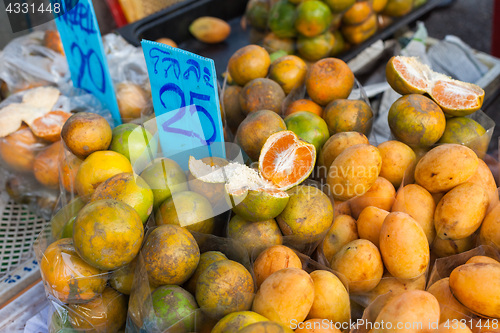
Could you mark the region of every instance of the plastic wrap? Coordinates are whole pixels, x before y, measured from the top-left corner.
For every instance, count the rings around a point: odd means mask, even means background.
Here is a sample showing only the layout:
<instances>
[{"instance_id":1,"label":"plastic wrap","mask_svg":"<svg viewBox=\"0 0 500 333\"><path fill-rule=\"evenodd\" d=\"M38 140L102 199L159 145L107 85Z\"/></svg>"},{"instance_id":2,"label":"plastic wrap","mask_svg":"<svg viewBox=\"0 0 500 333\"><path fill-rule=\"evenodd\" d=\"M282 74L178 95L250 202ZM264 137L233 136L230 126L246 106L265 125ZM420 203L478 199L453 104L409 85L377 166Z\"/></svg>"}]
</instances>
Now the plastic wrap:
<instances>
[{"instance_id":1,"label":"plastic wrap","mask_svg":"<svg viewBox=\"0 0 500 333\"><path fill-rule=\"evenodd\" d=\"M10 94L12 93L38 86L49 85L59 85L68 81L70 75L64 55L50 48L49 39L45 40L45 32L37 31L26 36L20 37L13 40L6 46L0 56L0 79L4 81Z\"/></svg>"},{"instance_id":2,"label":"plastic wrap","mask_svg":"<svg viewBox=\"0 0 500 333\"><path fill-rule=\"evenodd\" d=\"M103 39L104 48L109 67L110 74L114 84L119 108L122 119L125 123L138 119L134 122L141 122L149 115L153 112L151 97L151 91L145 58L141 47L135 47L128 43L119 35L111 33L104 36Z\"/></svg>"},{"instance_id":3,"label":"plastic wrap","mask_svg":"<svg viewBox=\"0 0 500 333\"><path fill-rule=\"evenodd\" d=\"M23 204L28 204L31 209L47 219L51 217L58 201L63 204L69 201L71 197L67 198L65 190L59 201L59 189L71 189L71 184L65 179L59 181L59 172L68 174L72 168L76 170L76 166L68 166L63 160L63 156L68 159L69 152L62 143L60 133L63 124L70 117L73 112L86 111L100 114L110 122L112 118L109 111L93 96L81 90L65 85L57 92L59 96L54 99L46 109L41 109L40 105L34 108L24 107L23 111L26 111L24 118L14 109L10 116L6 116L9 107L23 105L35 95L35 103L39 102L36 91L43 88L35 88L14 94L0 103L0 116L4 116L4 120L11 125L19 124L18 130L13 127L8 131L9 135L0 138L0 168L3 174L1 186L6 190L14 201ZM11 116L21 116L15 119ZM27 120L30 126L25 125Z\"/></svg>"}]
</instances>

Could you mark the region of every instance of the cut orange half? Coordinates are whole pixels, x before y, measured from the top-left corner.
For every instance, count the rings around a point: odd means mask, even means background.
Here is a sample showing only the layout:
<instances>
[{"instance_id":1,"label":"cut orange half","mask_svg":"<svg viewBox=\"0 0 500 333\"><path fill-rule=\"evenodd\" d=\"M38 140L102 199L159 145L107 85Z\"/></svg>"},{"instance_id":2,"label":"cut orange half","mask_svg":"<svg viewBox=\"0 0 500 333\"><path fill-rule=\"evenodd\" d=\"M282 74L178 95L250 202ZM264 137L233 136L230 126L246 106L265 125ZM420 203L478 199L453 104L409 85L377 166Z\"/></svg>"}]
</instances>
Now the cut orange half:
<instances>
[{"instance_id":1,"label":"cut orange half","mask_svg":"<svg viewBox=\"0 0 500 333\"><path fill-rule=\"evenodd\" d=\"M436 103L442 108L444 112L452 116L466 116L480 109L483 103L484 97L484 90L476 85L455 80L449 79L447 80L439 80L435 82L429 94Z\"/></svg>"},{"instance_id":2,"label":"cut orange half","mask_svg":"<svg viewBox=\"0 0 500 333\"><path fill-rule=\"evenodd\" d=\"M293 131L281 131L271 135L267 140L261 151L259 159L259 170L262 177L272 183L280 189L285 190L301 183L310 175L314 167L316 159L316 151L315 146L299 139Z\"/></svg>"},{"instance_id":3,"label":"cut orange half","mask_svg":"<svg viewBox=\"0 0 500 333\"><path fill-rule=\"evenodd\" d=\"M411 94L423 94L429 90L430 79L432 75L432 70L427 65L423 64L415 57L393 56L386 65L386 77L389 84L394 90L402 95Z\"/></svg>"},{"instance_id":4,"label":"cut orange half","mask_svg":"<svg viewBox=\"0 0 500 333\"><path fill-rule=\"evenodd\" d=\"M484 90L477 85L452 79L443 74L432 71L428 66L422 63L416 57L395 56L390 59L386 67L386 78L391 87L397 92L403 95L412 94L423 94L427 93L442 109L449 116L466 116L480 109L484 100Z\"/></svg>"}]
</instances>

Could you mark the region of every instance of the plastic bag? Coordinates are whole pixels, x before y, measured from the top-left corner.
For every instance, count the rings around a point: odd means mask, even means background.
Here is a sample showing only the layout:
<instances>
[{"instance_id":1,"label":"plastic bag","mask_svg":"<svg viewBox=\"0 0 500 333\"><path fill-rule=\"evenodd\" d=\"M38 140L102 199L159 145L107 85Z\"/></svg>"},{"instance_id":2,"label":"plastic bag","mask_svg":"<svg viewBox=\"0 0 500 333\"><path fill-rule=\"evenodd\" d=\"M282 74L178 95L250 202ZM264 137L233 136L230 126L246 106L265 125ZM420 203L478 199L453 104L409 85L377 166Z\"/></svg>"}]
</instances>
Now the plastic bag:
<instances>
[{"instance_id":1,"label":"plastic bag","mask_svg":"<svg viewBox=\"0 0 500 333\"><path fill-rule=\"evenodd\" d=\"M70 75L64 55L44 46L44 37L45 33L41 31L36 31L26 36L20 37L13 40L6 46L0 56L0 79L5 82L10 93L38 86L49 85L60 85L69 80Z\"/></svg>"},{"instance_id":2,"label":"plastic bag","mask_svg":"<svg viewBox=\"0 0 500 333\"><path fill-rule=\"evenodd\" d=\"M73 112L86 111L100 114L111 123L112 118L110 112L93 96L83 91L64 84L60 90L60 94L48 113L45 109L40 115L38 109L33 110L35 116L42 116L30 122L30 127L19 121L21 127L5 137L0 138L0 167L4 175L1 187L5 189L16 202L29 205L30 209L47 219L51 217L59 196L59 188L63 189L62 197L59 201L63 205L72 199L66 197L65 189L70 185L66 179L59 180L59 171L68 172L67 168L75 168L62 163L61 156L67 157L68 153L60 139L60 131L64 122ZM35 97L34 91L41 88L36 88L15 93L0 104L0 109L7 106L21 104L30 95ZM57 119L45 118L50 115L54 115ZM40 125L36 122L42 118ZM14 120L7 120L12 124Z\"/></svg>"},{"instance_id":3,"label":"plastic bag","mask_svg":"<svg viewBox=\"0 0 500 333\"><path fill-rule=\"evenodd\" d=\"M103 39L104 48L109 67L110 74L114 84L119 108L123 122L129 122L140 117L136 122L142 122L146 116L150 115L153 111L151 97L151 90L147 68L143 52L141 47L134 47L123 39L120 35L111 33L104 36Z\"/></svg>"}]
</instances>

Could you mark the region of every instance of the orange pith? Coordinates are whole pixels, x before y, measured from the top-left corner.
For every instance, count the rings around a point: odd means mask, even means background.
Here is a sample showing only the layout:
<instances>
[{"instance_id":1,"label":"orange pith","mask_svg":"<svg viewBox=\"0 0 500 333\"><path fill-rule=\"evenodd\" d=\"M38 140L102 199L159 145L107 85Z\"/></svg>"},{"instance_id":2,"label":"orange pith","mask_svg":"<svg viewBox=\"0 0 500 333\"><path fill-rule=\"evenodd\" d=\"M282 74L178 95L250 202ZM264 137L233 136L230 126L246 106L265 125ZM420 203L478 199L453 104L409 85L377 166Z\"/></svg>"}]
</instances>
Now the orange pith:
<instances>
[{"instance_id":1,"label":"orange pith","mask_svg":"<svg viewBox=\"0 0 500 333\"><path fill-rule=\"evenodd\" d=\"M274 134L267 140L262 150L259 160L259 167L262 177L270 181L282 190L298 184L308 177L314 166L316 157L316 153L314 145L300 141L296 135L290 131L284 131Z\"/></svg>"},{"instance_id":2,"label":"orange pith","mask_svg":"<svg viewBox=\"0 0 500 333\"><path fill-rule=\"evenodd\" d=\"M409 65L403 60L397 57L393 60L393 65L396 71L401 74L402 78L409 84L418 89L425 91L428 87L429 83L423 72L413 66Z\"/></svg>"},{"instance_id":3,"label":"orange pith","mask_svg":"<svg viewBox=\"0 0 500 333\"><path fill-rule=\"evenodd\" d=\"M446 80L438 80L434 85L431 92L431 96L439 103L441 107L454 110L459 109L463 109L476 110L480 108L482 103L482 97L484 96L484 92L479 87L458 81Z\"/></svg>"}]
</instances>

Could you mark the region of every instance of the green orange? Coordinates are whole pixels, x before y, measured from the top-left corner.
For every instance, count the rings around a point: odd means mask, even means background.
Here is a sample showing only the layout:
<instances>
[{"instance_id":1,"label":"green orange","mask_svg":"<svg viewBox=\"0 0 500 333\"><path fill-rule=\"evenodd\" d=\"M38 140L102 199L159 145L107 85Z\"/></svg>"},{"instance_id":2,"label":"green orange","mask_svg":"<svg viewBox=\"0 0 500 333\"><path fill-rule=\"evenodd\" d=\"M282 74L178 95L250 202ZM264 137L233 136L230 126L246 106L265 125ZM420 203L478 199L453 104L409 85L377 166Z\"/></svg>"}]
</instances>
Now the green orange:
<instances>
[{"instance_id":1,"label":"green orange","mask_svg":"<svg viewBox=\"0 0 500 333\"><path fill-rule=\"evenodd\" d=\"M330 54L335 42L335 37L329 30L319 35L312 37L299 36L297 40L297 50L300 56L309 61L316 61L322 58L326 57Z\"/></svg>"},{"instance_id":2,"label":"green orange","mask_svg":"<svg viewBox=\"0 0 500 333\"><path fill-rule=\"evenodd\" d=\"M254 28L260 30L265 30L267 27L267 23L269 12L269 3L264 0L250 0L247 5L245 16L249 24Z\"/></svg>"},{"instance_id":3,"label":"green orange","mask_svg":"<svg viewBox=\"0 0 500 333\"><path fill-rule=\"evenodd\" d=\"M242 311L238 312L234 312L223 317L214 327L211 333L222 333L237 332L243 328L251 324L263 321L269 321L268 319L261 315L252 311Z\"/></svg>"},{"instance_id":4,"label":"green orange","mask_svg":"<svg viewBox=\"0 0 500 333\"><path fill-rule=\"evenodd\" d=\"M203 195L190 191L184 191L175 193L161 204L155 215L156 223L158 225L169 224L177 225L186 228L187 230L209 234L213 232L215 224L213 209L209 201Z\"/></svg>"},{"instance_id":5,"label":"green orange","mask_svg":"<svg viewBox=\"0 0 500 333\"><path fill-rule=\"evenodd\" d=\"M398 17L403 16L409 13L412 9L414 0L388 0L382 12L382 14L389 16Z\"/></svg>"},{"instance_id":6,"label":"green orange","mask_svg":"<svg viewBox=\"0 0 500 333\"><path fill-rule=\"evenodd\" d=\"M332 14L330 9L324 2L316 0L303 2L297 7L296 12L295 29L301 34L307 37L314 37L326 31L330 26L332 19Z\"/></svg>"},{"instance_id":7,"label":"green orange","mask_svg":"<svg viewBox=\"0 0 500 333\"><path fill-rule=\"evenodd\" d=\"M340 13L345 11L347 10L356 3L356 0L325 0L325 3L331 8L332 12L336 13Z\"/></svg>"},{"instance_id":8,"label":"green orange","mask_svg":"<svg viewBox=\"0 0 500 333\"><path fill-rule=\"evenodd\" d=\"M77 253L87 262L93 266L103 270L111 270L119 268L131 262L136 256L140 250L144 234L143 224L137 212L130 206L122 202L109 199L104 199L87 204L78 214L73 227L73 233L74 245Z\"/></svg>"},{"instance_id":9,"label":"green orange","mask_svg":"<svg viewBox=\"0 0 500 333\"><path fill-rule=\"evenodd\" d=\"M295 24L295 6L286 0L281 0L273 5L269 13L268 20L268 26L270 29L277 37L284 38L294 37L296 35Z\"/></svg>"},{"instance_id":10,"label":"green orange","mask_svg":"<svg viewBox=\"0 0 500 333\"><path fill-rule=\"evenodd\" d=\"M149 186L153 192L154 199L153 208L155 209L164 201L170 197L173 193L187 190L188 187L186 175L179 165L173 160L166 158L160 158L162 159L157 159L150 165L142 171L141 176Z\"/></svg>"},{"instance_id":11,"label":"green orange","mask_svg":"<svg viewBox=\"0 0 500 333\"><path fill-rule=\"evenodd\" d=\"M145 223L152 211L154 197L152 191L144 180L139 176L134 175L131 173L121 173L110 178L98 186L92 196L90 202L106 199L114 199L125 203L134 208L139 215L143 223Z\"/></svg>"},{"instance_id":12,"label":"green orange","mask_svg":"<svg viewBox=\"0 0 500 333\"><path fill-rule=\"evenodd\" d=\"M334 57L343 52L345 48L345 42L344 38L342 34L339 30L337 30L333 32L334 39L334 43L331 51L330 52L330 56Z\"/></svg>"},{"instance_id":13,"label":"green orange","mask_svg":"<svg viewBox=\"0 0 500 333\"><path fill-rule=\"evenodd\" d=\"M446 124L446 120L443 112L439 106L429 98L418 94L411 94L403 96L393 103L389 111L388 117L389 127L396 138L411 147L427 147L432 145L440 139L445 129Z\"/></svg>"},{"instance_id":14,"label":"green orange","mask_svg":"<svg viewBox=\"0 0 500 333\"><path fill-rule=\"evenodd\" d=\"M373 113L369 105L362 100L337 99L327 105L324 110L323 119L325 120L329 130L330 135L342 132L349 132L354 131L368 135L372 124Z\"/></svg>"},{"instance_id":15,"label":"green orange","mask_svg":"<svg viewBox=\"0 0 500 333\"><path fill-rule=\"evenodd\" d=\"M154 308L149 311L149 317L143 327L151 329L157 328L162 332L166 330L173 331L177 330L187 332L193 331L196 323L196 311L198 308L196 301L192 295L181 287L174 285L164 285L155 289L151 295L152 307Z\"/></svg>"},{"instance_id":16,"label":"green orange","mask_svg":"<svg viewBox=\"0 0 500 333\"><path fill-rule=\"evenodd\" d=\"M447 120L445 130L438 143L451 143L462 144L474 150L478 156L482 158L486 152L489 144L489 138L483 126L474 120L466 117L456 117Z\"/></svg>"},{"instance_id":17,"label":"green orange","mask_svg":"<svg viewBox=\"0 0 500 333\"><path fill-rule=\"evenodd\" d=\"M301 112L293 113L285 118L285 122L287 126L287 129L293 131L294 133L305 141L314 145L318 153L329 137L329 133L327 123L319 116L310 112L303 111Z\"/></svg>"}]
</instances>

